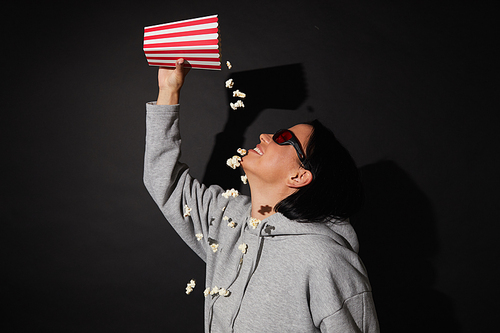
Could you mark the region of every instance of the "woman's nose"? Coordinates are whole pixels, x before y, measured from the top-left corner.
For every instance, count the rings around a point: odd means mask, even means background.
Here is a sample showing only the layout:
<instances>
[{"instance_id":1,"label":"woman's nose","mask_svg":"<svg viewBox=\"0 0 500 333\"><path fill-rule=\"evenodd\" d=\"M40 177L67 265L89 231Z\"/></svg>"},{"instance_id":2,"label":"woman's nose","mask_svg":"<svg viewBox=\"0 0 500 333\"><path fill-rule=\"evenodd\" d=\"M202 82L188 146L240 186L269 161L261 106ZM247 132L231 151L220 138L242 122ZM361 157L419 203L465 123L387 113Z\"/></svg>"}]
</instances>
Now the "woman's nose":
<instances>
[{"instance_id":1,"label":"woman's nose","mask_svg":"<svg viewBox=\"0 0 500 333\"><path fill-rule=\"evenodd\" d=\"M264 142L268 144L271 140L272 136L269 134L261 134L260 137L261 142Z\"/></svg>"}]
</instances>

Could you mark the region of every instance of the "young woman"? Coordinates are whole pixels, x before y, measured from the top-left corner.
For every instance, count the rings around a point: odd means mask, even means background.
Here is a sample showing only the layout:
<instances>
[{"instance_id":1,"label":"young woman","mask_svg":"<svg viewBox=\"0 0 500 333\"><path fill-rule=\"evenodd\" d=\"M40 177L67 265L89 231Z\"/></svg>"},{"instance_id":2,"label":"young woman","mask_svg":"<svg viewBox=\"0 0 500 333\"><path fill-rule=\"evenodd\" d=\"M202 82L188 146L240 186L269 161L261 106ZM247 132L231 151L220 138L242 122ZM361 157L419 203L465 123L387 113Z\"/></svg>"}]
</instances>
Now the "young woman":
<instances>
[{"instance_id":1,"label":"young woman","mask_svg":"<svg viewBox=\"0 0 500 333\"><path fill-rule=\"evenodd\" d=\"M175 69L159 68L159 93L157 102L148 103L144 182L149 192L167 219L186 243L206 262L205 301L205 332L379 332L378 324L367 273L357 254L358 246L356 235L347 218L358 208L361 195L356 166L349 154L334 137L333 133L316 121L260 136L260 143L242 158L241 165L247 176L251 192L251 198L214 186L207 187L190 177L188 167L180 162L179 103L180 91L189 69L184 67L184 59L178 59Z\"/></svg>"}]
</instances>

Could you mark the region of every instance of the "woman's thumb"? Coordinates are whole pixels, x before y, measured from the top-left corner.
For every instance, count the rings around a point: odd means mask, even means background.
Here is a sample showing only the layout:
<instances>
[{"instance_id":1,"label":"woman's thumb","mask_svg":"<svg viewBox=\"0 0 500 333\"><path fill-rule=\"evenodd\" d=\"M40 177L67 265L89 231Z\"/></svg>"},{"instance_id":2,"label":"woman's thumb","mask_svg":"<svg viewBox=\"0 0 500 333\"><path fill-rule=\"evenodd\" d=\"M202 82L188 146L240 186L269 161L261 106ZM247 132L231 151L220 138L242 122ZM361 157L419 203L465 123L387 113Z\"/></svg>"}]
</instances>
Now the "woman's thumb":
<instances>
[{"instance_id":1,"label":"woman's thumb","mask_svg":"<svg viewBox=\"0 0 500 333\"><path fill-rule=\"evenodd\" d=\"M176 63L176 69L178 70L182 70L184 66L184 60L185 59L181 58L177 60Z\"/></svg>"}]
</instances>

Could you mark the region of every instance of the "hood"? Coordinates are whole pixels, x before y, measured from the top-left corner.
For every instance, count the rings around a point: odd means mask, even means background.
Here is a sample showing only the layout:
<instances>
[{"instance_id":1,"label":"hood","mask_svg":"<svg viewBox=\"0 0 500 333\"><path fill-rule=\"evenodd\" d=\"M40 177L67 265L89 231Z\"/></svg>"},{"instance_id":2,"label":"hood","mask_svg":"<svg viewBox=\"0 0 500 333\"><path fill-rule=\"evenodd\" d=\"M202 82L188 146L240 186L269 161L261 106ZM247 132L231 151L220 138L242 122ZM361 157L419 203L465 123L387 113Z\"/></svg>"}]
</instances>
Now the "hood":
<instances>
[{"instance_id":1,"label":"hood","mask_svg":"<svg viewBox=\"0 0 500 333\"><path fill-rule=\"evenodd\" d=\"M345 247L357 253L359 249L359 245L357 237L353 227L348 221L331 220L325 223L302 223L290 220L280 213L275 213L261 222L256 229L249 227L248 231L253 234L256 234L262 237L274 237L300 235L322 235L330 238L340 245Z\"/></svg>"}]
</instances>

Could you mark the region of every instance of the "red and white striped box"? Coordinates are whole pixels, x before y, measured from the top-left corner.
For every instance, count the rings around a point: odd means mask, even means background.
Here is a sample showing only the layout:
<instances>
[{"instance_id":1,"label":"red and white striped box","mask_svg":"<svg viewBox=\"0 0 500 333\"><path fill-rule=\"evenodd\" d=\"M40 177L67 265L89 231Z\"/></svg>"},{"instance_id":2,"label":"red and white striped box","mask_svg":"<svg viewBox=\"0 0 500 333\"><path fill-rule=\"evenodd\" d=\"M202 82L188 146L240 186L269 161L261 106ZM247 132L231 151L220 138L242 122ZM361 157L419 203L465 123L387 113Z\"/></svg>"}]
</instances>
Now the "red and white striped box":
<instances>
[{"instance_id":1,"label":"red and white striped box","mask_svg":"<svg viewBox=\"0 0 500 333\"><path fill-rule=\"evenodd\" d=\"M189 62L192 68L216 70L221 70L220 53L220 47L218 21L218 15L214 15L204 17L150 26L144 28L144 40L143 49L148 62L150 66L156 66L175 67L175 61L180 58L183 58Z\"/></svg>"}]
</instances>

